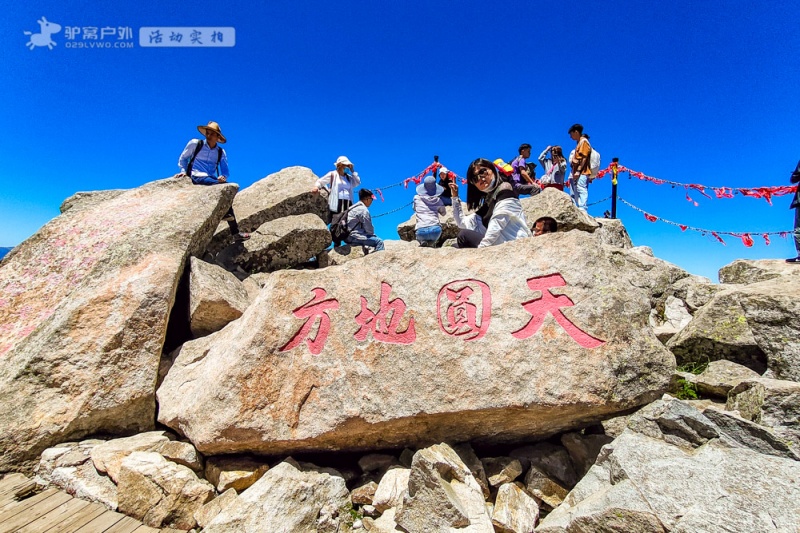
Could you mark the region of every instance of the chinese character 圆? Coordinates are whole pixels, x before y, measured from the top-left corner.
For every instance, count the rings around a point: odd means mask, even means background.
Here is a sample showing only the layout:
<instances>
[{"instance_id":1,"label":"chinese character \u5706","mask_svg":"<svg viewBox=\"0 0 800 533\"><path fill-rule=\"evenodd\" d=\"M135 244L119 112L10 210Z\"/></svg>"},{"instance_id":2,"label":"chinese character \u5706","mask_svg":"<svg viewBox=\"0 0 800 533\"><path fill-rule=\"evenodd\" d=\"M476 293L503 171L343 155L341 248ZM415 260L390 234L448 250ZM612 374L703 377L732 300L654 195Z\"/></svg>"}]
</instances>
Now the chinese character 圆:
<instances>
[{"instance_id":1,"label":"chinese character \u5706","mask_svg":"<svg viewBox=\"0 0 800 533\"><path fill-rule=\"evenodd\" d=\"M169 40L173 42L177 42L179 43L182 41L183 35L182 33L172 31L170 35Z\"/></svg>"},{"instance_id":2,"label":"chinese character \u5706","mask_svg":"<svg viewBox=\"0 0 800 533\"><path fill-rule=\"evenodd\" d=\"M447 334L454 337L459 337L466 341L478 340L484 336L488 330L491 317L491 293L488 285L480 281L468 279L450 282L440 290L437 300L437 316L440 329Z\"/></svg>"},{"instance_id":3,"label":"chinese character \u5706","mask_svg":"<svg viewBox=\"0 0 800 533\"><path fill-rule=\"evenodd\" d=\"M319 355L324 347L331 325L330 317L327 312L339 309L339 302L334 298L327 299L327 290L320 288L313 288L314 296L311 300L293 311L295 317L305 319L304 323L288 343L278 351L288 351L296 347L305 340L310 351L314 355ZM317 331L312 340L310 334L314 324L318 324Z\"/></svg>"},{"instance_id":4,"label":"chinese character \u5706","mask_svg":"<svg viewBox=\"0 0 800 533\"><path fill-rule=\"evenodd\" d=\"M222 43L223 41L223 33L219 31L216 31L211 33L211 41L215 43L217 42Z\"/></svg>"},{"instance_id":5,"label":"chinese character \u5706","mask_svg":"<svg viewBox=\"0 0 800 533\"><path fill-rule=\"evenodd\" d=\"M194 29L190 35L191 43L194 44L198 44L202 45L203 44L201 40L202 32L195 30Z\"/></svg>"},{"instance_id":6,"label":"chinese character \u5706","mask_svg":"<svg viewBox=\"0 0 800 533\"><path fill-rule=\"evenodd\" d=\"M565 295L553 295L549 290L556 287L566 286L566 282L560 274L557 273L527 280L528 287L532 290L541 292L541 296L522 303L523 308L532 315L528 323L521 329L512 333L515 338L522 339L527 339L539 331L547 314L551 314L566 332L584 348L595 348L606 343L590 335L579 328L574 324L562 313L561 308L574 305L571 299Z\"/></svg>"},{"instance_id":7,"label":"chinese character \u5706","mask_svg":"<svg viewBox=\"0 0 800 533\"><path fill-rule=\"evenodd\" d=\"M163 38L163 34L159 30L155 30L150 33L149 39L149 43L154 43L159 44L161 43Z\"/></svg>"},{"instance_id":8,"label":"chinese character \u5706","mask_svg":"<svg viewBox=\"0 0 800 533\"><path fill-rule=\"evenodd\" d=\"M361 312L354 318L361 327L353 336L360 341L365 340L370 332L375 340L388 343L405 345L413 343L416 339L414 318L410 316L406 330L398 331L402 318L406 311L406 303L400 299L388 300L392 288L389 284L382 282L379 309L376 313L369 309L367 299L361 295Z\"/></svg>"}]
</instances>

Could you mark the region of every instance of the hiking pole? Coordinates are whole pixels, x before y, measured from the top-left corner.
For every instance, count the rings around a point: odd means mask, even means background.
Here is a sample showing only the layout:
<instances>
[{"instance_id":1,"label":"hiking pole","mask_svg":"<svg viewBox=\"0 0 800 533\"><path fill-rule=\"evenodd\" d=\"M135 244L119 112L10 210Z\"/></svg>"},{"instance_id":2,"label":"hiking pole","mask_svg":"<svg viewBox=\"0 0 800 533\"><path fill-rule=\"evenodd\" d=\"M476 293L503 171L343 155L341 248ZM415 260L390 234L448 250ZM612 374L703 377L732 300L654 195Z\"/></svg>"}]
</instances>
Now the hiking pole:
<instances>
[{"instance_id":1,"label":"hiking pole","mask_svg":"<svg viewBox=\"0 0 800 533\"><path fill-rule=\"evenodd\" d=\"M618 182L618 166L619 158L613 158L611 163L612 179L612 203L611 218L616 219L617 192Z\"/></svg>"}]
</instances>

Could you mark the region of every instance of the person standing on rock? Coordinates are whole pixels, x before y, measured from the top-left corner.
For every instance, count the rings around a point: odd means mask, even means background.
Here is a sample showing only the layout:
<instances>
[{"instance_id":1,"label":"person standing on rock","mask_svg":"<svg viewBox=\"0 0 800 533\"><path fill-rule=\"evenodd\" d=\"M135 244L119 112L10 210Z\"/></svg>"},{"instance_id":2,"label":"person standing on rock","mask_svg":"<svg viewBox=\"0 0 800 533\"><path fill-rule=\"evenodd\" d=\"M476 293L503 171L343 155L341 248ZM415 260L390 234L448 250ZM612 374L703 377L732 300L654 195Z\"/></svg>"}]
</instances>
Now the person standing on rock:
<instances>
[{"instance_id":1,"label":"person standing on rock","mask_svg":"<svg viewBox=\"0 0 800 533\"><path fill-rule=\"evenodd\" d=\"M226 139L217 123L210 120L206 126L197 126L198 131L204 135L205 140L197 139L191 139L180 155L178 164L182 174L191 178L192 183L199 185L213 185L228 182L229 170L226 152L219 144L225 143ZM250 238L250 234L240 232L232 206L223 219L228 223L231 233L236 241L243 241Z\"/></svg>"},{"instance_id":2,"label":"person standing on rock","mask_svg":"<svg viewBox=\"0 0 800 533\"><path fill-rule=\"evenodd\" d=\"M346 244L362 246L365 256L368 252L368 248L374 248L375 252L384 250L384 244L382 240L375 235L370 213L368 209L373 201L373 193L368 189L361 189L359 192L359 202L352 206L347 212L347 225L349 234L346 239Z\"/></svg>"},{"instance_id":3,"label":"person standing on rock","mask_svg":"<svg viewBox=\"0 0 800 533\"><path fill-rule=\"evenodd\" d=\"M547 146L538 158L538 159L545 173L541 179L542 189L549 188L556 188L561 191L564 191L564 186L567 164L560 146Z\"/></svg>"},{"instance_id":4,"label":"person standing on rock","mask_svg":"<svg viewBox=\"0 0 800 533\"><path fill-rule=\"evenodd\" d=\"M588 190L589 180L591 174L590 161L592 148L589 142L589 136L583 133L583 126L580 124L575 124L567 131L571 139L577 142L577 146L570 156L570 160L571 172L570 177L573 199L577 207L587 213Z\"/></svg>"},{"instance_id":5,"label":"person standing on rock","mask_svg":"<svg viewBox=\"0 0 800 533\"><path fill-rule=\"evenodd\" d=\"M353 191L361 182L359 175L354 170L354 166L346 156L339 156L335 162L335 169L327 173L318 179L315 185L310 191L315 194L327 185L329 189L328 203L329 205L329 224L336 224L340 217L353 203ZM334 242L334 247L340 246L341 242Z\"/></svg>"},{"instance_id":6,"label":"person standing on rock","mask_svg":"<svg viewBox=\"0 0 800 533\"><path fill-rule=\"evenodd\" d=\"M793 184L798 184L798 188L790 205L790 208L795 210L794 225L794 229L793 231L796 250L798 255L796 257L785 260L788 263L800 263L800 160L798 163L794 171L791 176L790 181Z\"/></svg>"}]
</instances>

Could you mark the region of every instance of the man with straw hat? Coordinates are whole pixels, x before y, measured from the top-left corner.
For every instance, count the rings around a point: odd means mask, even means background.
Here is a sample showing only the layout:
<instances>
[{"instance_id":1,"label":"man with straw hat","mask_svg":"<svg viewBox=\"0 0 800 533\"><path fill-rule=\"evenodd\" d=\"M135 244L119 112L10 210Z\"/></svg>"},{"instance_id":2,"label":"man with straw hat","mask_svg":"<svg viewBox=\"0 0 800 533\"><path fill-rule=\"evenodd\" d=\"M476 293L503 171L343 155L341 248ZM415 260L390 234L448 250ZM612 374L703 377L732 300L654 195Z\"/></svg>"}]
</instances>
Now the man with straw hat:
<instances>
[{"instance_id":1,"label":"man with straw hat","mask_svg":"<svg viewBox=\"0 0 800 533\"><path fill-rule=\"evenodd\" d=\"M178 163L182 174L191 178L192 182L199 185L213 185L228 182L229 170L226 152L219 144L225 143L226 139L217 123L210 120L206 126L197 126L198 131L204 135L205 140L197 139L190 140L181 154ZM240 232L231 206L223 219L228 222L231 233L236 241L243 241L250 238L250 234Z\"/></svg>"}]
</instances>

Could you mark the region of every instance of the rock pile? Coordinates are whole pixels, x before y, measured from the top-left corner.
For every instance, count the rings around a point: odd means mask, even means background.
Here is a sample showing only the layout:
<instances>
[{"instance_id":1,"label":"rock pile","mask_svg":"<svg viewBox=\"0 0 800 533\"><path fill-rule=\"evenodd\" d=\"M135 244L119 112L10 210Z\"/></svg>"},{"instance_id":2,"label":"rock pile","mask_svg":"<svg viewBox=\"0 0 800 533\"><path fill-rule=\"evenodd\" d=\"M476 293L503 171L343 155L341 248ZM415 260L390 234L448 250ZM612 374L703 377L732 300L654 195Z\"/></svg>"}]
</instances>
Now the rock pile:
<instances>
[{"instance_id":1,"label":"rock pile","mask_svg":"<svg viewBox=\"0 0 800 533\"><path fill-rule=\"evenodd\" d=\"M479 250L431 249L389 240L385 252L364 257L360 250L330 249L325 200L309 192L316 178L307 168L293 167L269 176L236 195L236 185L198 186L176 177L129 190L80 193L64 202L62 213L0 262L0 472L37 470L38 479L142 520L150 526L211 531L670 531L787 531L800 521L795 503L800 493L800 340L800 272L778 261L737 261L720 271L721 284L694 276L632 244L621 222L589 218L554 188L523 201L529 222L546 215L559 221L559 232ZM221 219L232 203L251 241L233 244ZM402 240L413 241L413 219L397 228ZM454 223L445 222L445 237L455 232Z\"/></svg>"}]
</instances>

